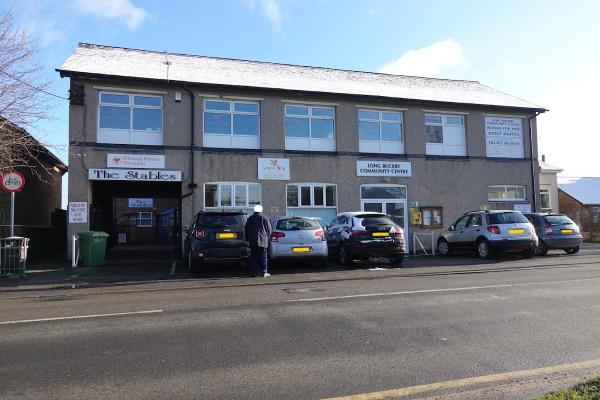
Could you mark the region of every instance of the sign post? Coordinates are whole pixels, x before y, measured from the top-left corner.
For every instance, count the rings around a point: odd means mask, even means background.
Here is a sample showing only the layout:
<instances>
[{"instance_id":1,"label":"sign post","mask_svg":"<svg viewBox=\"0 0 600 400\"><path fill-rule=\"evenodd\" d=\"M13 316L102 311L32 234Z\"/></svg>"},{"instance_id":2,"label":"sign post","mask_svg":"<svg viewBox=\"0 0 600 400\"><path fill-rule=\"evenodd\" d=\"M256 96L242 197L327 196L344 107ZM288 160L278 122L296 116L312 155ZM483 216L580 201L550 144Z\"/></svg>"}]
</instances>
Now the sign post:
<instances>
[{"instance_id":1,"label":"sign post","mask_svg":"<svg viewBox=\"0 0 600 400\"><path fill-rule=\"evenodd\" d=\"M20 173L16 171L11 171L1 175L0 185L3 190L11 193L10 233L10 237L14 237L14 224L15 202L15 193L22 190L24 186L25 182L24 176Z\"/></svg>"}]
</instances>

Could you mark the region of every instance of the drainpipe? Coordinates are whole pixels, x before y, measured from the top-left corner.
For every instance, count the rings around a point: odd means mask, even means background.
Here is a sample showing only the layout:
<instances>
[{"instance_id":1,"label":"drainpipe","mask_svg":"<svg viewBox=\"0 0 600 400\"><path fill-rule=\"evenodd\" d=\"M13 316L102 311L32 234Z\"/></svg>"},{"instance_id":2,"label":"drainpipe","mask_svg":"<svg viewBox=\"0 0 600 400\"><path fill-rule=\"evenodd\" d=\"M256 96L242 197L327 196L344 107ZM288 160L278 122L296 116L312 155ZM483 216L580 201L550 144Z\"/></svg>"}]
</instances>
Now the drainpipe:
<instances>
[{"instance_id":1,"label":"drainpipe","mask_svg":"<svg viewBox=\"0 0 600 400\"><path fill-rule=\"evenodd\" d=\"M537 199L537 194L535 184L536 181L535 176L535 164L533 144L533 130L531 121L543 112L536 111L536 113L528 118L528 123L530 143L530 148L531 170L531 178L533 199L532 212L537 212L537 205L536 207Z\"/></svg>"},{"instance_id":2,"label":"drainpipe","mask_svg":"<svg viewBox=\"0 0 600 400\"><path fill-rule=\"evenodd\" d=\"M187 188L191 189L190 193L189 193L181 197L185 198L193 194L194 190L197 186L194 180L194 167L195 153L194 149L195 145L195 134L194 130L195 122L195 96L193 92L186 87L184 88L190 96L191 102L191 126L190 133L191 131L190 144L190 182ZM194 199L192 195L192 211L194 212L195 209L194 204Z\"/></svg>"}]
</instances>

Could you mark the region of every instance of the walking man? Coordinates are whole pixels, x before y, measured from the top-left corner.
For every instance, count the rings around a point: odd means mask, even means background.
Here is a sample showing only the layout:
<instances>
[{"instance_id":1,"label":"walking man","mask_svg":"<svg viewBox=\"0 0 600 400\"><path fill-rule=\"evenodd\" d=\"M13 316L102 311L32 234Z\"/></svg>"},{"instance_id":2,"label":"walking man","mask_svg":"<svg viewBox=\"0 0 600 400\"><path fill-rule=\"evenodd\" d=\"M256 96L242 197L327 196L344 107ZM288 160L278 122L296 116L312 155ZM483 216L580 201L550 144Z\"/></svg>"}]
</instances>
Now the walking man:
<instances>
[{"instance_id":1,"label":"walking man","mask_svg":"<svg viewBox=\"0 0 600 400\"><path fill-rule=\"evenodd\" d=\"M269 277L268 268L268 248L271 232L271 226L269 221L266 217L262 215L263 207L257 204L254 208L254 214L248 218L245 227L245 237L250 246L251 250L250 262L253 276L258 276Z\"/></svg>"}]
</instances>

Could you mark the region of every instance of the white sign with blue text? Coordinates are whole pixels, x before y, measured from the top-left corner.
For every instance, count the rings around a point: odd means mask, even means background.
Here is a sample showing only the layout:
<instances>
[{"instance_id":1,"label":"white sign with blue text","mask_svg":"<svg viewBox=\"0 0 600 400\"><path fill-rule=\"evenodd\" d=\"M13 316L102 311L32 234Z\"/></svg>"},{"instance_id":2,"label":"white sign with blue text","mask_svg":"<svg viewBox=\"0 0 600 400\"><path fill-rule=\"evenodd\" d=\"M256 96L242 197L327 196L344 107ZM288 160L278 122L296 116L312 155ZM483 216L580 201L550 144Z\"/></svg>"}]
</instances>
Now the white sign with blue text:
<instances>
[{"instance_id":1,"label":"white sign with blue text","mask_svg":"<svg viewBox=\"0 0 600 400\"><path fill-rule=\"evenodd\" d=\"M357 176L400 177L412 177L411 162L383 161L377 161L357 160Z\"/></svg>"}]
</instances>

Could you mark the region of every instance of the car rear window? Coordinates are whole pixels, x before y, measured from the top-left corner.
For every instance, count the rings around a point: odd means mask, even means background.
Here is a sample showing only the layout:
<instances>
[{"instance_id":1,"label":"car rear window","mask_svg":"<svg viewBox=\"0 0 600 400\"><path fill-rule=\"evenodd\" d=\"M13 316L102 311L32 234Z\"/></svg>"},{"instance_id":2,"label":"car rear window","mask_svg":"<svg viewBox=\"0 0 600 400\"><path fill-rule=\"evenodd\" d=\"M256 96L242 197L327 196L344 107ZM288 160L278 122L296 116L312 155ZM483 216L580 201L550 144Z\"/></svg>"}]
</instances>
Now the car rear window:
<instances>
[{"instance_id":1,"label":"car rear window","mask_svg":"<svg viewBox=\"0 0 600 400\"><path fill-rule=\"evenodd\" d=\"M237 226L245 226L246 218L244 214L205 214L203 215L199 215L198 218L197 225L208 228L226 227Z\"/></svg>"},{"instance_id":2,"label":"car rear window","mask_svg":"<svg viewBox=\"0 0 600 400\"><path fill-rule=\"evenodd\" d=\"M528 219L522 214L517 212L504 212L502 213L491 213L486 215L486 219L488 224L501 224L522 223L529 223Z\"/></svg>"},{"instance_id":3,"label":"car rear window","mask_svg":"<svg viewBox=\"0 0 600 400\"><path fill-rule=\"evenodd\" d=\"M394 221L393 221L388 217L384 215L378 215L361 214L354 216L359 222L360 225L364 226L391 225L396 225Z\"/></svg>"},{"instance_id":4,"label":"car rear window","mask_svg":"<svg viewBox=\"0 0 600 400\"><path fill-rule=\"evenodd\" d=\"M574 222L568 217L564 215L549 215L545 217L544 216L545 223L546 222L552 226L562 225L569 224L574 224Z\"/></svg>"},{"instance_id":5,"label":"car rear window","mask_svg":"<svg viewBox=\"0 0 600 400\"><path fill-rule=\"evenodd\" d=\"M321 228L320 224L314 220L307 218L292 218L288 219L282 219L277 222L276 227L277 230L316 230Z\"/></svg>"}]
</instances>

